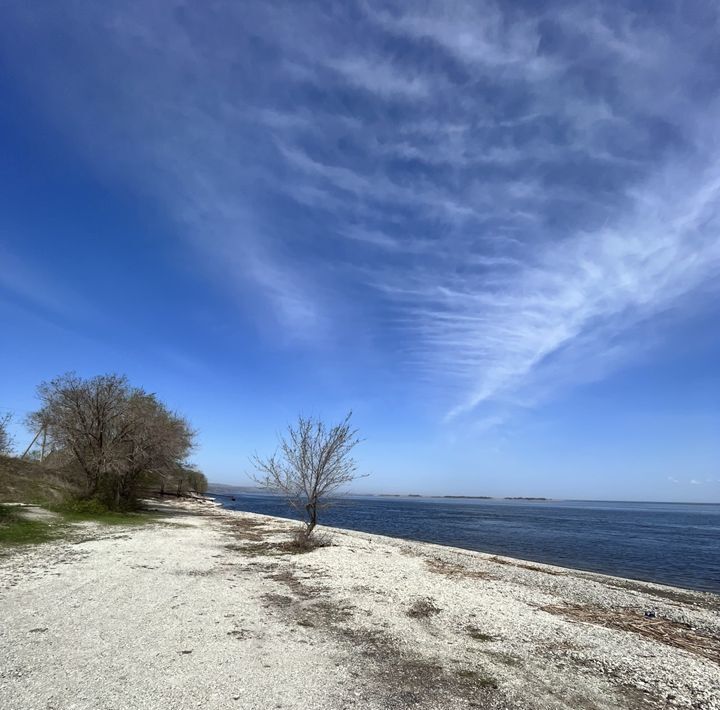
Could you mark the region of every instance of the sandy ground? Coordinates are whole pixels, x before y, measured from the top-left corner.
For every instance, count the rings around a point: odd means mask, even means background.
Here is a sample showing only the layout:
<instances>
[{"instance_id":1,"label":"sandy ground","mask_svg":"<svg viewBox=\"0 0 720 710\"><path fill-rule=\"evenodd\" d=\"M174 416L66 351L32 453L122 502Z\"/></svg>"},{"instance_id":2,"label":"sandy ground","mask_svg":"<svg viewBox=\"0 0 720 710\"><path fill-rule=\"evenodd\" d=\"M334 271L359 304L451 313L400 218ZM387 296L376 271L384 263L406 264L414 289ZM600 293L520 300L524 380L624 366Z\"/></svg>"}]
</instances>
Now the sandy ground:
<instances>
[{"instance_id":1,"label":"sandy ground","mask_svg":"<svg viewBox=\"0 0 720 710\"><path fill-rule=\"evenodd\" d=\"M196 502L171 505L161 523L131 528L81 526L68 540L15 551L0 558L0 706L3 710L251 708L341 709L346 708L613 708L720 708L720 597L436 546L338 530L328 530L332 544L305 554L290 554L283 546L290 528L286 520L222 511Z\"/></svg>"}]
</instances>

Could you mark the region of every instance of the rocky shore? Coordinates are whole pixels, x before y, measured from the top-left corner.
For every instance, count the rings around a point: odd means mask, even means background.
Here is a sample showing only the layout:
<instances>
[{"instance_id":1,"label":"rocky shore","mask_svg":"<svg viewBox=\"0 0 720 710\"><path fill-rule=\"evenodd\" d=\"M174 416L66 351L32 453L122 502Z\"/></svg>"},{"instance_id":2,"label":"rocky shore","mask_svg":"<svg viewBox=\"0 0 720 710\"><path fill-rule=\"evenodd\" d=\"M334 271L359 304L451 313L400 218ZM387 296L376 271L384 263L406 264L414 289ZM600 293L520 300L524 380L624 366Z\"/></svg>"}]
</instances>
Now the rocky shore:
<instances>
[{"instance_id":1,"label":"rocky shore","mask_svg":"<svg viewBox=\"0 0 720 710\"><path fill-rule=\"evenodd\" d=\"M328 545L300 555L289 544L292 525L287 520L227 511L197 501L165 503L157 522L137 527L80 526L69 539L7 552L0 559L0 707L10 710L248 708L340 709L345 708L602 708L688 708L707 710L720 708L720 597L456 549L325 528Z\"/></svg>"}]
</instances>

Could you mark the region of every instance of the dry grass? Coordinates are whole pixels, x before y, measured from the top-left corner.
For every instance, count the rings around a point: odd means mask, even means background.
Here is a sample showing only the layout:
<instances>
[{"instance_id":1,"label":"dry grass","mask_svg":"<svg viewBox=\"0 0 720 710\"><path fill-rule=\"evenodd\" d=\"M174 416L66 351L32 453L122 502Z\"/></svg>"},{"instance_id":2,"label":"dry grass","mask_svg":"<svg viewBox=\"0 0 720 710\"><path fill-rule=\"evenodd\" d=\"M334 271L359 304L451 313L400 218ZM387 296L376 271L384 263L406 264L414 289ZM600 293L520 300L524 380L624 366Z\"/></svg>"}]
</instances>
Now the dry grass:
<instances>
[{"instance_id":1,"label":"dry grass","mask_svg":"<svg viewBox=\"0 0 720 710\"><path fill-rule=\"evenodd\" d=\"M483 642L491 642L497 640L493 636L486 633L474 626L470 625L466 627L466 631L468 635L472 639Z\"/></svg>"},{"instance_id":2,"label":"dry grass","mask_svg":"<svg viewBox=\"0 0 720 710\"><path fill-rule=\"evenodd\" d=\"M512 565L513 563L507 559L501 558L497 556L494 556L489 558L489 560L497 564L502 565Z\"/></svg>"},{"instance_id":3,"label":"dry grass","mask_svg":"<svg viewBox=\"0 0 720 710\"><path fill-rule=\"evenodd\" d=\"M470 569L462 565L451 563L438 558L430 558L425 561L426 565L431 572L443 575L449 578L453 578L478 579L482 580L493 579L489 573L479 570Z\"/></svg>"},{"instance_id":4,"label":"dry grass","mask_svg":"<svg viewBox=\"0 0 720 710\"><path fill-rule=\"evenodd\" d=\"M437 661L410 653L385 632L375 629L362 628L352 622L356 609L346 601L331 598L329 589L313 584L313 577L301 578L287 560L276 569L268 570L266 577L286 586L291 595L273 593L264 595L262 600L282 611L290 623L330 635L341 640L354 650L360 652L367 661L363 675L357 675L358 681L369 671L374 681L365 686L358 686L357 691L364 696L381 698L384 707L403 708L422 706L444 707L453 704L455 697L466 698L469 707L493 708L498 698L494 690L497 686L496 681L477 668L447 668ZM440 612L433 599L417 599L407 613L413 618L426 618Z\"/></svg>"},{"instance_id":5,"label":"dry grass","mask_svg":"<svg viewBox=\"0 0 720 710\"><path fill-rule=\"evenodd\" d=\"M645 594L651 594L656 597L669 600L679 604L708 609L715 612L718 608L717 595L710 593L701 593L667 587L667 588L655 586L649 587L644 583L625 579L613 578L611 582L608 582L608 587L639 592Z\"/></svg>"},{"instance_id":6,"label":"dry grass","mask_svg":"<svg viewBox=\"0 0 720 710\"><path fill-rule=\"evenodd\" d=\"M318 627L326 629L335 629L352 616L353 608L350 604L340 604L330 601L327 597L328 589L322 586L305 584L302 580L295 575L292 569L285 569L266 575L266 578L284 584L294 596L270 593L263 596L265 602L288 610L298 625L306 627Z\"/></svg>"},{"instance_id":7,"label":"dry grass","mask_svg":"<svg viewBox=\"0 0 720 710\"><path fill-rule=\"evenodd\" d=\"M354 607L349 604L337 604L325 598L303 607L302 613L298 621L299 624L307 626L329 628L338 628L352 617Z\"/></svg>"},{"instance_id":8,"label":"dry grass","mask_svg":"<svg viewBox=\"0 0 720 710\"><path fill-rule=\"evenodd\" d=\"M531 571L538 572L554 576L562 576L564 573L548 568L542 567L538 565L517 562L507 559L501 558L497 556L489 557L490 561L500 565L510 566Z\"/></svg>"},{"instance_id":9,"label":"dry grass","mask_svg":"<svg viewBox=\"0 0 720 710\"><path fill-rule=\"evenodd\" d=\"M276 541L267 539L269 535L288 532L287 528L280 529L268 525L262 521L244 517L230 518L226 516L219 516L232 533L235 538L245 544L231 543L225 545L226 549L242 553L248 556L266 556L309 553L315 550L332 544L329 536L325 533L317 532L308 537L303 530L295 530L289 540Z\"/></svg>"},{"instance_id":10,"label":"dry grass","mask_svg":"<svg viewBox=\"0 0 720 710\"><path fill-rule=\"evenodd\" d=\"M459 679L477 688L488 688L497 689L498 687L497 682L492 678L487 676L483 676L474 670L468 669L461 669L455 673Z\"/></svg>"},{"instance_id":11,"label":"dry grass","mask_svg":"<svg viewBox=\"0 0 720 710\"><path fill-rule=\"evenodd\" d=\"M223 571L217 568L210 568L206 569L179 570L174 573L178 575L183 575L193 577L207 577L212 576L216 574L221 574Z\"/></svg>"},{"instance_id":12,"label":"dry grass","mask_svg":"<svg viewBox=\"0 0 720 710\"><path fill-rule=\"evenodd\" d=\"M582 606L560 606L550 605L541 608L547 612L565 616L573 620L600 625L610 628L638 634L677 648L685 650L720 664L720 637L703 633L684 624L660 617L648 619L641 612L629 609L601 609Z\"/></svg>"},{"instance_id":13,"label":"dry grass","mask_svg":"<svg viewBox=\"0 0 720 710\"><path fill-rule=\"evenodd\" d=\"M264 523L254 519L242 517L230 518L223 515L222 520L230 529L235 537L242 540L262 542L265 538L264 532L266 532Z\"/></svg>"},{"instance_id":14,"label":"dry grass","mask_svg":"<svg viewBox=\"0 0 720 710\"><path fill-rule=\"evenodd\" d=\"M563 573L555 570L530 564L517 563L516 562L514 566L519 568L550 575L553 576L562 576Z\"/></svg>"},{"instance_id":15,"label":"dry grass","mask_svg":"<svg viewBox=\"0 0 720 710\"><path fill-rule=\"evenodd\" d=\"M286 550L294 554L303 554L324 547L328 547L332 544L330 536L328 534L317 531L308 536L304 530L298 530L293 536L285 545Z\"/></svg>"},{"instance_id":16,"label":"dry grass","mask_svg":"<svg viewBox=\"0 0 720 710\"><path fill-rule=\"evenodd\" d=\"M372 670L379 682L373 690L375 695L380 689L385 701L384 707L399 709L418 706L443 708L454 704L456 698L463 697L469 707L495 708L498 699L492 691L498 688L496 681L475 668L447 668L437 660L408 654L407 649L398 647L394 641L381 632L350 628L344 628L341 635L354 649L358 649L368 661L367 670Z\"/></svg>"},{"instance_id":17,"label":"dry grass","mask_svg":"<svg viewBox=\"0 0 720 710\"><path fill-rule=\"evenodd\" d=\"M69 469L54 469L34 462L13 457L0 455L0 502L41 503L50 502L60 502L71 496L76 495L81 489L83 479Z\"/></svg>"},{"instance_id":18,"label":"dry grass","mask_svg":"<svg viewBox=\"0 0 720 710\"><path fill-rule=\"evenodd\" d=\"M294 600L290 596L273 593L267 593L262 596L263 600L272 605L284 608L290 607L292 605Z\"/></svg>"},{"instance_id":19,"label":"dry grass","mask_svg":"<svg viewBox=\"0 0 720 710\"><path fill-rule=\"evenodd\" d=\"M423 598L415 601L406 612L407 615L412 618L426 618L437 615L441 612L441 609L434 604L434 600L430 598Z\"/></svg>"},{"instance_id":20,"label":"dry grass","mask_svg":"<svg viewBox=\"0 0 720 710\"><path fill-rule=\"evenodd\" d=\"M271 579L287 586L289 590L299 598L304 599L310 598L324 593L325 589L318 586L309 586L305 584L297 577L292 569L285 569L279 572L274 572L266 576L267 579Z\"/></svg>"},{"instance_id":21,"label":"dry grass","mask_svg":"<svg viewBox=\"0 0 720 710\"><path fill-rule=\"evenodd\" d=\"M264 542L259 542L251 544L244 544L230 543L225 545L225 548L231 551L239 552L246 556L269 556L283 554L287 554L287 552L281 549L280 545L276 543Z\"/></svg>"}]
</instances>

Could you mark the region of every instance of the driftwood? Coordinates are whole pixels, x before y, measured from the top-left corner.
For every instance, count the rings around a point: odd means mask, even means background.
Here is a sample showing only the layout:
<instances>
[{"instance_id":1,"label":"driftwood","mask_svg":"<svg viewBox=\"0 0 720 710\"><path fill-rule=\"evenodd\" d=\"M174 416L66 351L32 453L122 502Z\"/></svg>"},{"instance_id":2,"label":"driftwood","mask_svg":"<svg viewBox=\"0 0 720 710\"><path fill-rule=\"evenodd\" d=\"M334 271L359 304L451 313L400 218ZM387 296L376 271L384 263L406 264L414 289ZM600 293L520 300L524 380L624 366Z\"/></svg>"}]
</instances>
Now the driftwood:
<instances>
[{"instance_id":1,"label":"driftwood","mask_svg":"<svg viewBox=\"0 0 720 710\"><path fill-rule=\"evenodd\" d=\"M720 664L720 637L699 630L685 624L661 617L647 618L642 612L632 609L601 609L585 606L560 606L551 605L542 607L544 611L565 616L575 620L639 634L668 645L680 648Z\"/></svg>"}]
</instances>

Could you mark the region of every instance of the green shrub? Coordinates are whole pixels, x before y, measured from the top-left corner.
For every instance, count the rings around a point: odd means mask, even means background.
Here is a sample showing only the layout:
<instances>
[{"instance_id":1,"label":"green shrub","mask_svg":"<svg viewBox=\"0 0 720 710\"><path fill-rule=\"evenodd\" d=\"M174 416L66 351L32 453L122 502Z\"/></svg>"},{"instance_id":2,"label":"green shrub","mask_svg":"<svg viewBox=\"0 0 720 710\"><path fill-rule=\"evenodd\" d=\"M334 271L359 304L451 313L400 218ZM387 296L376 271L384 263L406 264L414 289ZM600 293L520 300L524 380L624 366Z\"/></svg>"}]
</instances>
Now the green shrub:
<instances>
[{"instance_id":1,"label":"green shrub","mask_svg":"<svg viewBox=\"0 0 720 710\"><path fill-rule=\"evenodd\" d=\"M97 499L91 498L89 499L68 499L62 503L49 506L51 510L60 514L69 522L97 522L112 525L142 524L151 520L152 516L137 512L121 512L110 510L105 503Z\"/></svg>"},{"instance_id":2,"label":"green shrub","mask_svg":"<svg viewBox=\"0 0 720 710\"><path fill-rule=\"evenodd\" d=\"M109 510L105 504L96 499L69 499L59 505L53 507L55 511L66 514L87 515L92 516L108 514Z\"/></svg>"}]
</instances>

